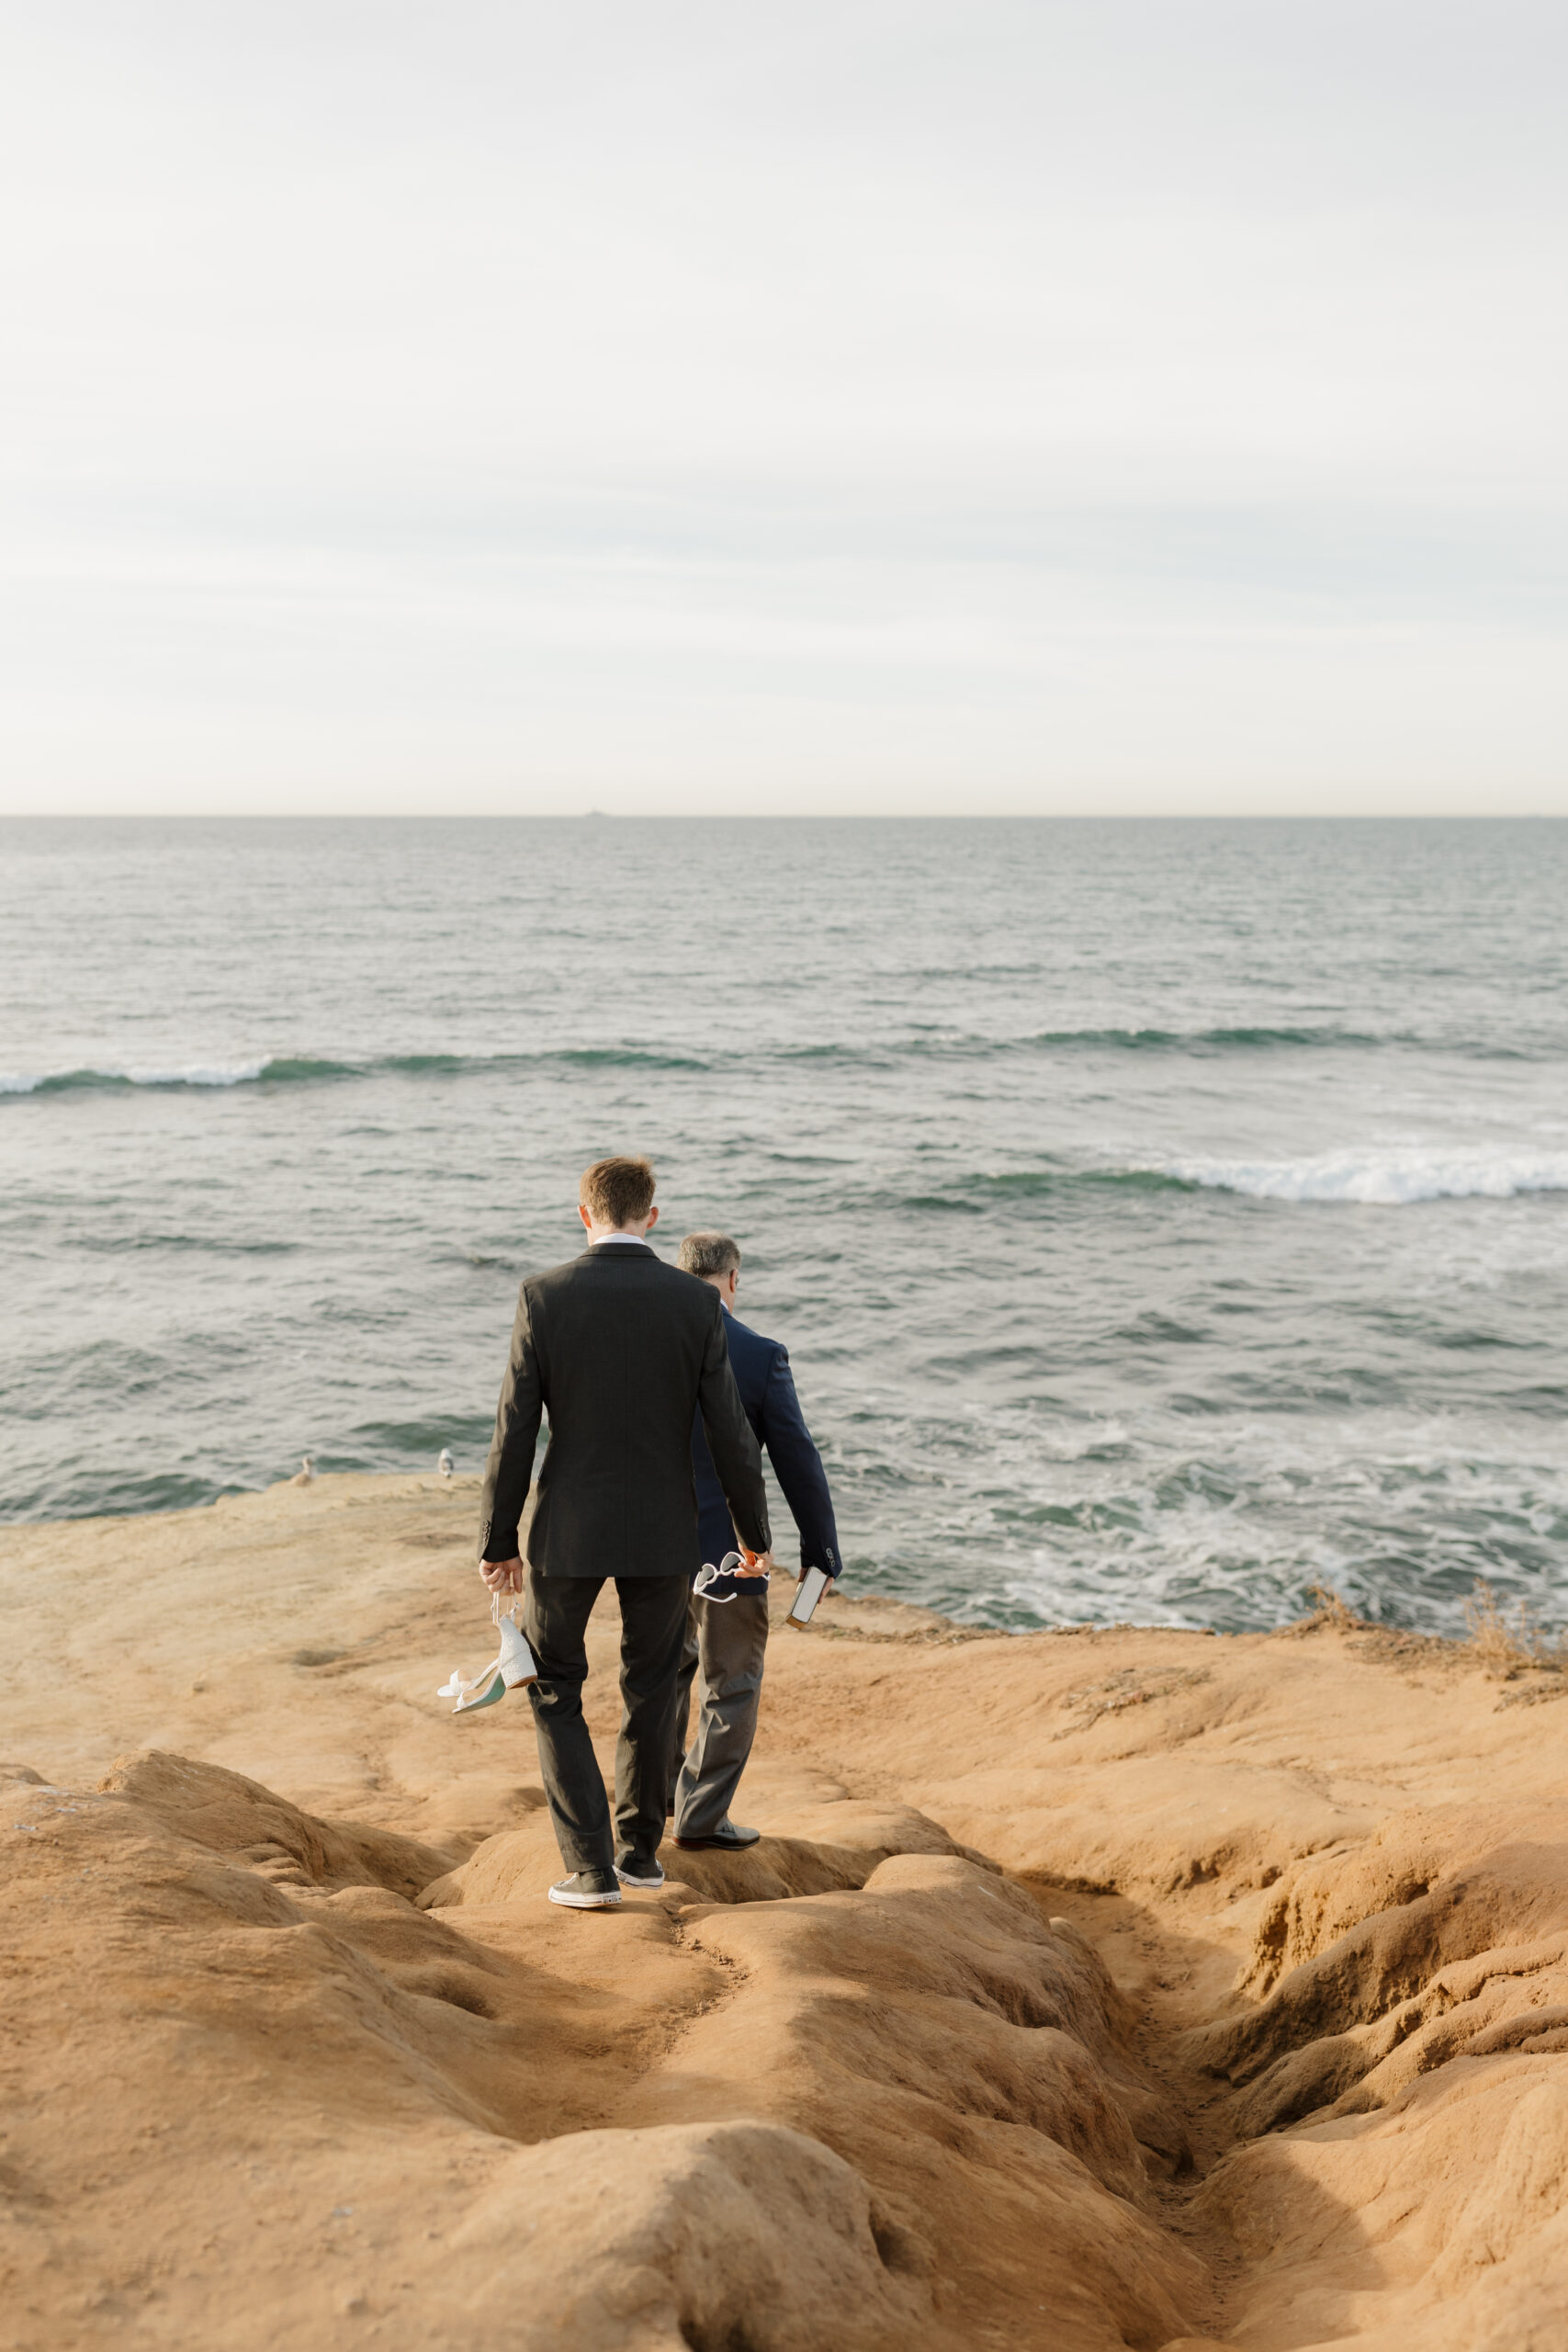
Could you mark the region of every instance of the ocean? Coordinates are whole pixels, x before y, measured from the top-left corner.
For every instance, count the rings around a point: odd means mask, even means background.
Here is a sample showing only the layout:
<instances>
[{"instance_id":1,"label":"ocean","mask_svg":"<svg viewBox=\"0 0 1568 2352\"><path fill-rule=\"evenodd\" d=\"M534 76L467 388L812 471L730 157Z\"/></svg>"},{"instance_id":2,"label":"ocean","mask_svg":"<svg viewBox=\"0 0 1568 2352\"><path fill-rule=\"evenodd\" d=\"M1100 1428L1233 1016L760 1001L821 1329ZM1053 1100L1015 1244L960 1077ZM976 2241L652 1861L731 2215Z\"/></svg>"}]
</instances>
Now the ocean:
<instances>
[{"instance_id":1,"label":"ocean","mask_svg":"<svg viewBox=\"0 0 1568 2352\"><path fill-rule=\"evenodd\" d=\"M603 1152L647 1150L658 1165L664 1249L695 1226L730 1230L744 1247L740 1315L788 1345L856 1584L1002 1627L1104 1621L1263 1629L1292 1619L1321 1578L1373 1619L1453 1633L1477 1579L1562 1625L1568 1509L1568 826L1560 822L655 820L592 816L545 820L7 821L0 825L1 1515L11 1520L173 1509L288 1476L307 1450L326 1471L481 1466L521 1273L574 1252L576 1176Z\"/></svg>"}]
</instances>

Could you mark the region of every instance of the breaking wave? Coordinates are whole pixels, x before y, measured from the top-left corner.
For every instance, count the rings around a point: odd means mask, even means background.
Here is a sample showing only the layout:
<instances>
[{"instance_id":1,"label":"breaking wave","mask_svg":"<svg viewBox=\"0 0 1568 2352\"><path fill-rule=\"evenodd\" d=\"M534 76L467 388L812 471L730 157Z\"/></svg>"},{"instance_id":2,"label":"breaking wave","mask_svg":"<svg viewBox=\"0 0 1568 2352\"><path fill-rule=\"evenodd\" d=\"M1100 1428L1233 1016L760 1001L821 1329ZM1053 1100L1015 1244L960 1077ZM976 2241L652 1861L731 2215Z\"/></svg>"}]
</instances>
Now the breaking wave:
<instances>
[{"instance_id":1,"label":"breaking wave","mask_svg":"<svg viewBox=\"0 0 1568 2352\"><path fill-rule=\"evenodd\" d=\"M268 1066L261 1061L227 1065L193 1065L177 1069L122 1069L74 1068L37 1074L0 1073L0 1094L17 1096L59 1094L84 1091L122 1091L135 1089L227 1088L255 1081L264 1075Z\"/></svg>"},{"instance_id":2,"label":"breaking wave","mask_svg":"<svg viewBox=\"0 0 1568 2352\"><path fill-rule=\"evenodd\" d=\"M139 1090L207 1090L340 1082L383 1076L443 1079L554 1069L705 1071L716 1066L711 1054L674 1046L628 1044L588 1045L474 1055L454 1052L332 1056L289 1055L167 1065L90 1064L32 1073L0 1071L0 1097L30 1097ZM978 1061L1023 1056L1115 1054L1208 1057L1297 1050L1373 1052L1382 1047L1417 1047L1432 1043L1409 1034L1374 1034L1331 1026L1256 1025L1181 1030L1131 1026L1086 1027L994 1035L937 1031L865 1041L826 1040L748 1048L747 1060L882 1069L902 1061ZM1521 1058L1521 1048L1461 1044L1446 1050L1511 1059Z\"/></svg>"},{"instance_id":3,"label":"breaking wave","mask_svg":"<svg viewBox=\"0 0 1568 2352\"><path fill-rule=\"evenodd\" d=\"M440 1053L369 1057L358 1060L299 1056L177 1067L73 1068L38 1074L0 1073L0 1095L22 1097L102 1091L200 1090L333 1082L385 1075L409 1077L458 1077L475 1071L493 1073L558 1066L702 1069L709 1065L694 1057L628 1047L581 1047L483 1057Z\"/></svg>"},{"instance_id":4,"label":"breaking wave","mask_svg":"<svg viewBox=\"0 0 1568 2352\"><path fill-rule=\"evenodd\" d=\"M1404 1205L1447 1197L1509 1198L1527 1193L1568 1191L1568 1153L1492 1149L1449 1150L1415 1146L1340 1150L1295 1160L1246 1162L1195 1159L1165 1161L1150 1172L1195 1186L1284 1202Z\"/></svg>"}]
</instances>

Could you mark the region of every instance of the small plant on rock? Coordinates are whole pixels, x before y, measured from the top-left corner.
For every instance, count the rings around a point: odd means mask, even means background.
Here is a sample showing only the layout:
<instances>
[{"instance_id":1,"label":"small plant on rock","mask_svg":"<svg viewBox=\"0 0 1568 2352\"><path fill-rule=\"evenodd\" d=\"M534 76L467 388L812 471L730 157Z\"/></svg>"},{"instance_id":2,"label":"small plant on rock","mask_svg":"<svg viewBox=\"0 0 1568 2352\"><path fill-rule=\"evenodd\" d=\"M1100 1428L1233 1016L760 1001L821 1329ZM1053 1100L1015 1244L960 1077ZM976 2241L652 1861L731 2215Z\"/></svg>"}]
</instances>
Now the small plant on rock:
<instances>
[{"instance_id":1,"label":"small plant on rock","mask_svg":"<svg viewBox=\"0 0 1568 2352\"><path fill-rule=\"evenodd\" d=\"M1521 1599L1511 1613L1501 1607L1490 1584L1478 1579L1463 1608L1470 1646L1485 1670L1506 1679L1529 1670L1562 1673L1568 1659L1563 1635L1547 1636L1536 1615Z\"/></svg>"}]
</instances>

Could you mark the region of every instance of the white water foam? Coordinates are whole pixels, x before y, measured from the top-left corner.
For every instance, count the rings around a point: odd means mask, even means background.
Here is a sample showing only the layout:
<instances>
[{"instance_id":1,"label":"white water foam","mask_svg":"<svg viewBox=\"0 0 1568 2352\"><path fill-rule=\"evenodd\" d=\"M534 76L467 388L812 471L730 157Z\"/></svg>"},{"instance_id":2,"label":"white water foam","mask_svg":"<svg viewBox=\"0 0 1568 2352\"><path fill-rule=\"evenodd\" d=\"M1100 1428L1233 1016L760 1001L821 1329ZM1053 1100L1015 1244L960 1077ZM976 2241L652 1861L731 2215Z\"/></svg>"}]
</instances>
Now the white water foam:
<instances>
[{"instance_id":1,"label":"white water foam","mask_svg":"<svg viewBox=\"0 0 1568 2352\"><path fill-rule=\"evenodd\" d=\"M1439 1147L1405 1146L1344 1149L1293 1160L1247 1162L1194 1159L1161 1161L1154 1170L1201 1186L1279 1201L1403 1205L1446 1197L1510 1198L1522 1193L1568 1191L1568 1153L1494 1149L1448 1150Z\"/></svg>"},{"instance_id":2,"label":"white water foam","mask_svg":"<svg viewBox=\"0 0 1568 2352\"><path fill-rule=\"evenodd\" d=\"M0 1072L0 1094L28 1095L42 1090L78 1088L89 1091L96 1086L223 1088L255 1081L268 1065L264 1058L233 1065L191 1065L169 1068L74 1066L31 1073Z\"/></svg>"}]
</instances>

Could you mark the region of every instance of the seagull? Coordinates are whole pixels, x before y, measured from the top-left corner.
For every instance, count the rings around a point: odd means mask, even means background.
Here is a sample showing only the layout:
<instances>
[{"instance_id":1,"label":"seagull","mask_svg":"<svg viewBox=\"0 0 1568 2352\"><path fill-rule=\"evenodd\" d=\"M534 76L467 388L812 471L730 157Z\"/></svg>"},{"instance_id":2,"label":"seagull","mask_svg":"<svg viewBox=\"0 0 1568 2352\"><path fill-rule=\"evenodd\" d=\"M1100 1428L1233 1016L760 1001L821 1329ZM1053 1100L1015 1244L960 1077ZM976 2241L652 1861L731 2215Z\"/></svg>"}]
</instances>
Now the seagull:
<instances>
[{"instance_id":1,"label":"seagull","mask_svg":"<svg viewBox=\"0 0 1568 2352\"><path fill-rule=\"evenodd\" d=\"M301 1468L288 1483L295 1486L304 1486L313 1482L315 1475L313 1458L307 1453L301 1458Z\"/></svg>"},{"instance_id":2,"label":"seagull","mask_svg":"<svg viewBox=\"0 0 1568 2352\"><path fill-rule=\"evenodd\" d=\"M438 1458L438 1471L444 1478L453 1477L455 1466L453 1457L449 1450L444 1447Z\"/></svg>"}]
</instances>

